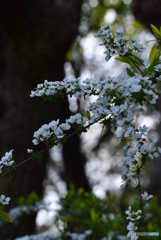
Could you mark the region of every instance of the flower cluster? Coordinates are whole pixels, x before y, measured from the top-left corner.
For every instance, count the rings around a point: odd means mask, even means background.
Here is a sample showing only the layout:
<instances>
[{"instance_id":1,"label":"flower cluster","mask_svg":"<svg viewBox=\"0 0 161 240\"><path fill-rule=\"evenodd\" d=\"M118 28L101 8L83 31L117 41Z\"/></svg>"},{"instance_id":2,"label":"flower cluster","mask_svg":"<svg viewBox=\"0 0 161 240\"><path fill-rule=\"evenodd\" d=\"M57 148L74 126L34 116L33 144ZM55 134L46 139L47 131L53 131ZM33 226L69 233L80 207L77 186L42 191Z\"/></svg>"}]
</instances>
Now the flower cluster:
<instances>
[{"instance_id":1,"label":"flower cluster","mask_svg":"<svg viewBox=\"0 0 161 240\"><path fill-rule=\"evenodd\" d=\"M131 220L130 221L128 225L127 224L127 229L129 232L127 236L127 237L131 237L131 233L137 230L138 229L136 225L135 226L135 222L141 218L142 211L140 210L139 210L136 212L132 211L132 210L131 206L129 206L127 211L124 212L128 215L127 219ZM135 236L135 238L132 239L135 240L139 237L137 236Z\"/></svg>"},{"instance_id":2,"label":"flower cluster","mask_svg":"<svg viewBox=\"0 0 161 240\"><path fill-rule=\"evenodd\" d=\"M13 150L10 151L5 153L5 156L2 157L0 161L0 175L2 172L2 170L4 166L9 167L12 165L13 165L14 162L12 154ZM6 196L2 194L0 197L0 203L3 205L5 205L9 204L10 198L11 197L4 197Z\"/></svg>"},{"instance_id":3,"label":"flower cluster","mask_svg":"<svg viewBox=\"0 0 161 240\"><path fill-rule=\"evenodd\" d=\"M88 79L84 80L82 86L80 79L77 79L77 84L73 83L73 78L71 81L66 79L60 85L68 88L66 90L67 94L72 88L72 95L79 97L89 95L97 95L97 100L89 104L88 110L91 115L87 118L78 114L70 117L65 123L59 124L59 120L51 122L42 126L39 130L34 133L34 138L33 142L35 145L42 141L46 142L51 136L60 139L64 137L65 135L64 131L68 130L75 125L92 124L100 119L104 119L108 120L112 131L117 133L117 135L119 142L123 141L127 144L123 148L126 152L128 149L127 156L123 157L122 168L123 187L133 176L135 178L138 168L142 166L144 158L143 157L147 156L151 158L158 157L161 152L161 147L152 147L151 145L158 140L153 136L147 134L148 128L147 126L140 127L134 126L134 119L135 113L144 113L143 103L148 101L152 104L156 103L157 95L156 96L157 91L152 81L147 77L143 77L137 73L134 77L130 77L127 73L125 73L115 78L109 78L106 80L95 79L91 80ZM37 88L35 94L39 95L39 88ZM59 89L60 82L57 82L57 89ZM133 141L133 146L130 145L130 141ZM52 81L47 87L52 86ZM43 86L46 87L46 79ZM78 83L79 85L79 92L78 89ZM104 123L105 121L100 122Z\"/></svg>"},{"instance_id":4,"label":"flower cluster","mask_svg":"<svg viewBox=\"0 0 161 240\"><path fill-rule=\"evenodd\" d=\"M161 57L157 55L154 65L150 68L151 64L153 64L153 59L150 59L144 63L133 54L144 51L144 47L139 43L136 37L132 37L130 42L129 36L122 37L123 32L123 28L121 28L112 33L112 26L108 25L104 27L101 27L95 37L102 37L104 42L100 45L104 45L107 50L105 52L107 62L115 53L122 57L124 56L132 58L131 65L134 70L139 68L139 74L137 71L133 72L130 70L114 78L108 77L107 79L101 80L99 78L82 80L79 78L65 79L61 82L49 82L45 79L44 84L38 84L36 90L31 92L30 97L36 96L41 97L45 100L53 100L58 96L63 97L66 92L70 97L74 96L78 99L86 99L87 94L89 96L93 95L97 97L95 101L90 103L87 109L86 117L79 114L79 113L67 119L65 123L59 124L59 120L43 125L39 130L34 133L34 138L33 142L35 145L42 141L47 142L48 144L49 139L59 140L65 138L66 135L64 131L68 131L71 127L76 129L80 126L83 126L83 129L99 121L100 123L111 127L111 131L116 134L119 142L125 142L123 149L126 152L121 165L122 179L123 182L121 186L123 188L127 183L132 182L133 179L137 179L136 187L140 189L140 181L137 177L141 174L141 169L148 158L153 159L154 157L158 157L161 152L161 148L152 146L157 142L156 137L148 134L148 126L137 126L134 120L136 114L145 114L144 104L155 104L158 97L158 84L161 80ZM137 229L134 222L141 218L141 209L136 212L131 212L131 206L126 213L130 222L127 228L129 231L128 236L130 236L131 232ZM152 195L148 196L146 192L140 196L143 203L152 197ZM144 72L136 65L141 62L142 64ZM127 64L131 64L128 60Z\"/></svg>"},{"instance_id":5,"label":"flower cluster","mask_svg":"<svg viewBox=\"0 0 161 240\"><path fill-rule=\"evenodd\" d=\"M128 208L129 209L124 212L128 215L127 219L130 220L129 225L128 223L127 229L129 232L127 236L130 237L131 235L131 239L135 240L139 237L137 236L133 236L132 238L132 232L134 232L139 228L136 226L136 222L140 219L141 219L142 212L143 211L139 210L136 212L132 211L132 209L130 205ZM149 197L147 192L144 192L144 194L141 194L143 203L147 203L145 202L147 201L153 197L153 195L149 195Z\"/></svg>"},{"instance_id":6,"label":"flower cluster","mask_svg":"<svg viewBox=\"0 0 161 240\"><path fill-rule=\"evenodd\" d=\"M11 151L5 153L5 156L2 157L0 161L0 172L1 174L3 165L7 166L11 166L14 162L15 161L11 158L13 158L12 154L13 150L9 150Z\"/></svg>"},{"instance_id":7,"label":"flower cluster","mask_svg":"<svg viewBox=\"0 0 161 240\"><path fill-rule=\"evenodd\" d=\"M68 89L68 91L72 93L73 91L71 90L75 89L79 89L79 80L81 79L72 78L71 80L65 79L63 82L61 81L50 82L46 80L45 79L44 84L38 84L37 87L36 91L31 91L30 97L39 96L37 97L42 97L43 95L48 96L58 95L63 96L61 95L64 89Z\"/></svg>"},{"instance_id":8,"label":"flower cluster","mask_svg":"<svg viewBox=\"0 0 161 240\"><path fill-rule=\"evenodd\" d=\"M75 116L70 116L70 118L65 121L67 122L60 124L59 125L59 120L55 121L54 120L52 121L48 124L43 125L39 130L34 133L34 137L33 141L34 145L36 145L40 143L40 142L44 142L48 143L48 140L52 138L53 141L61 139L65 137L65 135L64 131L65 131L69 130L72 126L76 126L83 125L86 121L86 117L85 117L78 113L79 114L73 115Z\"/></svg>"},{"instance_id":9,"label":"flower cluster","mask_svg":"<svg viewBox=\"0 0 161 240\"><path fill-rule=\"evenodd\" d=\"M102 37L104 42L99 45L104 45L107 50L103 53L106 54L105 60L108 61L112 56L116 54L123 55L123 56L128 54L133 50L140 52L144 51L145 48L139 43L136 37L137 36L133 37L132 38L131 44L127 44L127 43L129 40L129 36L126 36L122 37L122 35L124 31L122 27L113 32L112 33L112 29L111 25L108 24L107 26L103 26L99 29L97 34L95 34L95 37Z\"/></svg>"}]
</instances>

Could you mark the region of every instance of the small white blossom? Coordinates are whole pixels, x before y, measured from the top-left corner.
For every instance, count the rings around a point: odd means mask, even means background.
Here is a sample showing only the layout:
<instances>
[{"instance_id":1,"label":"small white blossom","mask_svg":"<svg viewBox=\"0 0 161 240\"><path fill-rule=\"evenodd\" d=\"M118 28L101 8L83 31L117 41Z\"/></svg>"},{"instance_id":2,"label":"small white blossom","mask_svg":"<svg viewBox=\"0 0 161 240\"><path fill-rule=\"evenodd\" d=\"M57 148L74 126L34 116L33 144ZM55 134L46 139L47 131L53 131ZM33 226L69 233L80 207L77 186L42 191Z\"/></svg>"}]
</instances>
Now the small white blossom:
<instances>
[{"instance_id":1,"label":"small white blossom","mask_svg":"<svg viewBox=\"0 0 161 240\"><path fill-rule=\"evenodd\" d=\"M156 143L157 142L157 138L155 136L149 135L148 134L149 141L152 143Z\"/></svg>"},{"instance_id":2,"label":"small white blossom","mask_svg":"<svg viewBox=\"0 0 161 240\"><path fill-rule=\"evenodd\" d=\"M118 34L118 36L122 35L124 31L123 27L120 28L115 31L117 37Z\"/></svg>"},{"instance_id":3,"label":"small white blossom","mask_svg":"<svg viewBox=\"0 0 161 240\"><path fill-rule=\"evenodd\" d=\"M5 153L5 156L2 157L0 161L0 165L2 165L11 166L14 162L15 161L11 158L13 158L12 154L13 150L9 150L11 151Z\"/></svg>"},{"instance_id":4,"label":"small white blossom","mask_svg":"<svg viewBox=\"0 0 161 240\"><path fill-rule=\"evenodd\" d=\"M57 137L58 138L63 138L64 136L64 134L61 128L59 126L55 131L54 129L54 133Z\"/></svg>"},{"instance_id":5,"label":"small white blossom","mask_svg":"<svg viewBox=\"0 0 161 240\"><path fill-rule=\"evenodd\" d=\"M60 127L63 131L68 130L71 128L71 125L66 122L67 123L64 123L60 124Z\"/></svg>"},{"instance_id":6,"label":"small white blossom","mask_svg":"<svg viewBox=\"0 0 161 240\"><path fill-rule=\"evenodd\" d=\"M10 200L10 197L4 197L6 196L2 194L0 197L0 203L2 203L4 205L8 205Z\"/></svg>"},{"instance_id":7,"label":"small white blossom","mask_svg":"<svg viewBox=\"0 0 161 240\"><path fill-rule=\"evenodd\" d=\"M155 71L157 72L161 72L161 64L157 64L159 65L154 66Z\"/></svg>"},{"instance_id":8,"label":"small white blossom","mask_svg":"<svg viewBox=\"0 0 161 240\"><path fill-rule=\"evenodd\" d=\"M33 149L27 149L27 153L32 153L33 151Z\"/></svg>"},{"instance_id":9,"label":"small white blossom","mask_svg":"<svg viewBox=\"0 0 161 240\"><path fill-rule=\"evenodd\" d=\"M145 145L143 144L140 149L140 150L142 154L146 154L152 149L147 145Z\"/></svg>"},{"instance_id":10,"label":"small white blossom","mask_svg":"<svg viewBox=\"0 0 161 240\"><path fill-rule=\"evenodd\" d=\"M143 202L145 202L150 199L153 198L153 195L149 195L148 197L148 194L145 190L144 194L141 194Z\"/></svg>"}]
</instances>

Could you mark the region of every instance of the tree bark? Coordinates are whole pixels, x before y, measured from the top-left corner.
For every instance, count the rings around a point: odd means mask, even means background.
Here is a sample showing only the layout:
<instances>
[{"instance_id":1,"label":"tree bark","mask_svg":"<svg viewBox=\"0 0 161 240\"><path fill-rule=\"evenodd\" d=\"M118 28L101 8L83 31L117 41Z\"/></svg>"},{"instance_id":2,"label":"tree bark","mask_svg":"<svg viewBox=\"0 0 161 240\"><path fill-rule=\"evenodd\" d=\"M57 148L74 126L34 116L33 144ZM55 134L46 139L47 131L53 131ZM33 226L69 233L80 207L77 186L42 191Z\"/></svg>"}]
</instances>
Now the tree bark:
<instances>
[{"instance_id":1,"label":"tree bark","mask_svg":"<svg viewBox=\"0 0 161 240\"><path fill-rule=\"evenodd\" d=\"M158 27L158 29L161 25L161 13L160 0L140 0L142 1L137 0L133 0L132 3L132 7L133 13L136 19L142 23L143 24L144 24L147 29L151 30L150 24L152 24Z\"/></svg>"},{"instance_id":2,"label":"tree bark","mask_svg":"<svg viewBox=\"0 0 161 240\"><path fill-rule=\"evenodd\" d=\"M0 1L0 91L0 155L3 156L5 152L14 149L14 159L17 164L27 158L26 149L33 148L32 139L34 132L45 123L58 118L62 121L69 117L70 113L67 100L65 101L60 100L56 103L49 103L41 104L41 99L29 98L30 91L35 88L37 84L42 82L46 79L51 80L62 80L64 76L64 71L63 67L65 60L66 54L78 33L78 29L82 0L72 0L68 1L64 0L22 0L7 0L5 1ZM11 197L10 208L17 206L17 199L21 196L27 197L30 192L34 190L37 194L42 196L43 191L42 184L46 171L46 167L48 160L48 154L45 153L41 162L32 161L23 165L12 174L13 178L11 182L5 180L2 191L5 195ZM79 145L81 140L76 136L64 146L64 160L69 183L73 183L78 187L89 188L87 179L85 175L84 168L85 159L80 153ZM2 227L0 237L2 239L11 239L28 234L33 234L35 227L35 214L31 215L17 225ZM73 146L77 151L72 155L68 154L73 151ZM40 150L43 146L41 145L35 149Z\"/></svg>"}]
</instances>

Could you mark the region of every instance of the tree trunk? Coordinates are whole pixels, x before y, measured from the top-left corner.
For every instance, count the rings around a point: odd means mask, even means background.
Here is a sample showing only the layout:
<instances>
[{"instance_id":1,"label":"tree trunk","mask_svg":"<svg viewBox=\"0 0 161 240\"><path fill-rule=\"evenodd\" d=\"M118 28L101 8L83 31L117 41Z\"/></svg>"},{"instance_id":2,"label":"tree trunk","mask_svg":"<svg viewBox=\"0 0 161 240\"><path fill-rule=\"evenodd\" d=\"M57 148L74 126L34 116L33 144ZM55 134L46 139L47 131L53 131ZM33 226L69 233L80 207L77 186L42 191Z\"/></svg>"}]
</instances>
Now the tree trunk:
<instances>
[{"instance_id":1,"label":"tree trunk","mask_svg":"<svg viewBox=\"0 0 161 240\"><path fill-rule=\"evenodd\" d=\"M14 149L14 159L17 164L29 157L26 153L26 148L33 148L32 139L34 132L45 123L58 118L63 122L70 114L67 99L64 101L60 100L56 103L47 103L41 104L41 99L29 98L30 91L35 88L37 84L42 82L46 79L51 80L62 80L64 76L64 71L63 66L65 61L66 53L70 47L75 38L78 33L78 27L82 0L72 0L68 1L62 0L33 0L16 1L9 0L4 1L0 1L0 93L0 155L3 156L5 152ZM2 191L5 195L11 197L10 208L17 206L17 199L21 196L26 197L33 189L37 194L42 195L43 191L42 184L46 171L46 167L48 160L48 154L45 153L41 162L31 161L23 165L12 174L13 178L11 182L5 180ZM85 157L81 156L79 148L80 140L75 136L65 145L64 156L64 160L67 171L68 179L78 187L83 187L88 189L88 182L85 175L84 168ZM0 239L11 239L28 234L33 234L35 227L35 214L33 214L22 221L18 225L10 224L1 230ZM77 150L74 155L68 155L73 149L73 143ZM35 148L38 150L43 149L42 145ZM74 168L74 173L77 177L73 176L73 166Z\"/></svg>"},{"instance_id":2,"label":"tree trunk","mask_svg":"<svg viewBox=\"0 0 161 240\"><path fill-rule=\"evenodd\" d=\"M158 27L160 27L161 25L161 9L160 4L161 4L160 0L140 0L142 1L137 0L133 0L132 3L132 7L133 13L136 19L140 21L141 23L145 25L145 27L151 30L150 24L152 24Z\"/></svg>"}]
</instances>

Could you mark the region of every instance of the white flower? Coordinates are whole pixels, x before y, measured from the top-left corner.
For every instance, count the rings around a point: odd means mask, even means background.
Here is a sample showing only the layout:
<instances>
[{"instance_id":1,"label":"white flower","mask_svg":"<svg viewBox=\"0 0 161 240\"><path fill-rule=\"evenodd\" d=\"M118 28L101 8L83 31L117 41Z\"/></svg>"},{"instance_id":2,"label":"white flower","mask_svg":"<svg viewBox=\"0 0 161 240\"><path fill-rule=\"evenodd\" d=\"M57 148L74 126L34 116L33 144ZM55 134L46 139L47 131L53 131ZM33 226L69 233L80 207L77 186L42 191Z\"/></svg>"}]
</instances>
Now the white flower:
<instances>
[{"instance_id":1,"label":"white flower","mask_svg":"<svg viewBox=\"0 0 161 240\"><path fill-rule=\"evenodd\" d=\"M131 126L129 128L128 126L126 133L125 131L124 137L128 137L134 132L134 128L135 127Z\"/></svg>"},{"instance_id":2,"label":"white flower","mask_svg":"<svg viewBox=\"0 0 161 240\"><path fill-rule=\"evenodd\" d=\"M124 31L123 27L120 28L115 31L116 37L118 35L122 35L122 34Z\"/></svg>"},{"instance_id":3,"label":"white flower","mask_svg":"<svg viewBox=\"0 0 161 240\"><path fill-rule=\"evenodd\" d=\"M143 45L139 43L136 36L135 36L131 38L133 39L132 40L134 49L135 49L139 52L145 51L143 50L146 49L142 46Z\"/></svg>"},{"instance_id":4,"label":"white flower","mask_svg":"<svg viewBox=\"0 0 161 240\"><path fill-rule=\"evenodd\" d=\"M123 130L120 130L117 135L118 138L122 138L123 134Z\"/></svg>"},{"instance_id":5,"label":"white flower","mask_svg":"<svg viewBox=\"0 0 161 240\"><path fill-rule=\"evenodd\" d=\"M134 114L132 110L130 109L128 109L127 112L127 118L126 119L128 122L133 120L134 118Z\"/></svg>"},{"instance_id":6,"label":"white flower","mask_svg":"<svg viewBox=\"0 0 161 240\"><path fill-rule=\"evenodd\" d=\"M86 117L84 117L79 113L75 115L76 119L75 120L77 124L84 124L86 121Z\"/></svg>"},{"instance_id":7,"label":"white flower","mask_svg":"<svg viewBox=\"0 0 161 240\"><path fill-rule=\"evenodd\" d=\"M74 95L76 98L80 99L84 99L85 92L84 94L83 90L82 92L77 91Z\"/></svg>"},{"instance_id":8,"label":"white flower","mask_svg":"<svg viewBox=\"0 0 161 240\"><path fill-rule=\"evenodd\" d=\"M59 125L60 128L65 131L65 130L69 130L71 127L70 123L69 125L68 122L64 123L63 123Z\"/></svg>"},{"instance_id":9,"label":"white flower","mask_svg":"<svg viewBox=\"0 0 161 240\"><path fill-rule=\"evenodd\" d=\"M87 236L92 234L92 230L88 229L90 230L86 230L84 233L86 236L87 234Z\"/></svg>"},{"instance_id":10,"label":"white flower","mask_svg":"<svg viewBox=\"0 0 161 240\"><path fill-rule=\"evenodd\" d=\"M132 209L130 205L128 208L129 209L124 212L129 215L130 213L131 215L131 211Z\"/></svg>"},{"instance_id":11,"label":"white flower","mask_svg":"<svg viewBox=\"0 0 161 240\"><path fill-rule=\"evenodd\" d=\"M121 39L125 42L127 42L129 40L129 36L126 36Z\"/></svg>"},{"instance_id":12,"label":"white flower","mask_svg":"<svg viewBox=\"0 0 161 240\"><path fill-rule=\"evenodd\" d=\"M140 91L142 87L139 85L135 85L134 83L131 87L131 92L139 92Z\"/></svg>"},{"instance_id":13,"label":"white flower","mask_svg":"<svg viewBox=\"0 0 161 240\"><path fill-rule=\"evenodd\" d=\"M11 197L5 197L5 195L1 195L0 198L0 204L1 202L4 206L5 205L9 204L10 198Z\"/></svg>"},{"instance_id":14,"label":"white flower","mask_svg":"<svg viewBox=\"0 0 161 240\"><path fill-rule=\"evenodd\" d=\"M143 202L145 202L150 199L153 198L153 195L149 195L148 197L148 194L145 190L144 194L141 194Z\"/></svg>"},{"instance_id":15,"label":"white flower","mask_svg":"<svg viewBox=\"0 0 161 240\"><path fill-rule=\"evenodd\" d=\"M151 148L147 145L145 145L143 144L140 149L140 151L142 154L146 154L151 151Z\"/></svg>"},{"instance_id":16,"label":"white flower","mask_svg":"<svg viewBox=\"0 0 161 240\"><path fill-rule=\"evenodd\" d=\"M124 125L125 121L124 117L122 120L118 120L117 123L117 125L122 126Z\"/></svg>"},{"instance_id":17,"label":"white flower","mask_svg":"<svg viewBox=\"0 0 161 240\"><path fill-rule=\"evenodd\" d=\"M37 84L37 87L38 89L42 89L43 88L43 84L41 83L42 84Z\"/></svg>"},{"instance_id":18,"label":"white flower","mask_svg":"<svg viewBox=\"0 0 161 240\"><path fill-rule=\"evenodd\" d=\"M56 121L54 120L50 122L48 126L54 131L55 130L56 130L59 123L59 119Z\"/></svg>"},{"instance_id":19,"label":"white flower","mask_svg":"<svg viewBox=\"0 0 161 240\"><path fill-rule=\"evenodd\" d=\"M76 116L74 114L73 116L69 116L71 117L67 120L66 121L67 123L74 124L76 119Z\"/></svg>"},{"instance_id":20,"label":"white flower","mask_svg":"<svg viewBox=\"0 0 161 240\"><path fill-rule=\"evenodd\" d=\"M157 152L156 152L153 154L155 158L158 158L159 157L159 153Z\"/></svg>"},{"instance_id":21,"label":"white flower","mask_svg":"<svg viewBox=\"0 0 161 240\"><path fill-rule=\"evenodd\" d=\"M148 128L145 124L143 127L139 127L139 131L142 133L143 133L147 132Z\"/></svg>"},{"instance_id":22,"label":"white flower","mask_svg":"<svg viewBox=\"0 0 161 240\"><path fill-rule=\"evenodd\" d=\"M129 222L128 227L127 225L127 230L132 231L133 231L133 230L135 227L133 222Z\"/></svg>"},{"instance_id":23,"label":"white flower","mask_svg":"<svg viewBox=\"0 0 161 240\"><path fill-rule=\"evenodd\" d=\"M38 139L33 139L32 141L34 145L38 145L40 143L36 140Z\"/></svg>"},{"instance_id":24,"label":"white flower","mask_svg":"<svg viewBox=\"0 0 161 240\"><path fill-rule=\"evenodd\" d=\"M128 172L128 168L126 166L122 166L121 170L123 175L126 175Z\"/></svg>"},{"instance_id":25,"label":"white flower","mask_svg":"<svg viewBox=\"0 0 161 240\"><path fill-rule=\"evenodd\" d=\"M130 143L128 141L127 143L123 148L124 152L125 151L130 147Z\"/></svg>"},{"instance_id":26,"label":"white flower","mask_svg":"<svg viewBox=\"0 0 161 240\"><path fill-rule=\"evenodd\" d=\"M112 106L110 109L112 113L116 116L118 115L120 110L119 106Z\"/></svg>"},{"instance_id":27,"label":"white flower","mask_svg":"<svg viewBox=\"0 0 161 240\"><path fill-rule=\"evenodd\" d=\"M11 158L13 158L12 154L13 150L9 150L11 151L5 153L5 156L2 157L0 163L0 164L8 166L11 166L14 162L15 161Z\"/></svg>"},{"instance_id":28,"label":"white flower","mask_svg":"<svg viewBox=\"0 0 161 240\"><path fill-rule=\"evenodd\" d=\"M159 152L160 154L161 152L161 147L158 146L157 148Z\"/></svg>"},{"instance_id":29,"label":"white flower","mask_svg":"<svg viewBox=\"0 0 161 240\"><path fill-rule=\"evenodd\" d=\"M159 65L154 66L154 68L156 72L160 72L161 70L161 64L157 64Z\"/></svg>"},{"instance_id":30,"label":"white flower","mask_svg":"<svg viewBox=\"0 0 161 240\"><path fill-rule=\"evenodd\" d=\"M32 153L33 151L33 149L27 149L27 153Z\"/></svg>"},{"instance_id":31,"label":"white flower","mask_svg":"<svg viewBox=\"0 0 161 240\"><path fill-rule=\"evenodd\" d=\"M135 143L142 142L143 138L142 140L142 134L138 133L137 133L133 135L132 139Z\"/></svg>"},{"instance_id":32,"label":"white flower","mask_svg":"<svg viewBox=\"0 0 161 240\"><path fill-rule=\"evenodd\" d=\"M152 143L156 143L157 142L157 138L155 136L149 135L148 134L149 141Z\"/></svg>"},{"instance_id":33,"label":"white flower","mask_svg":"<svg viewBox=\"0 0 161 240\"><path fill-rule=\"evenodd\" d=\"M57 137L58 138L63 138L64 136L62 129L59 127L55 130L54 129L54 133Z\"/></svg>"}]
</instances>

